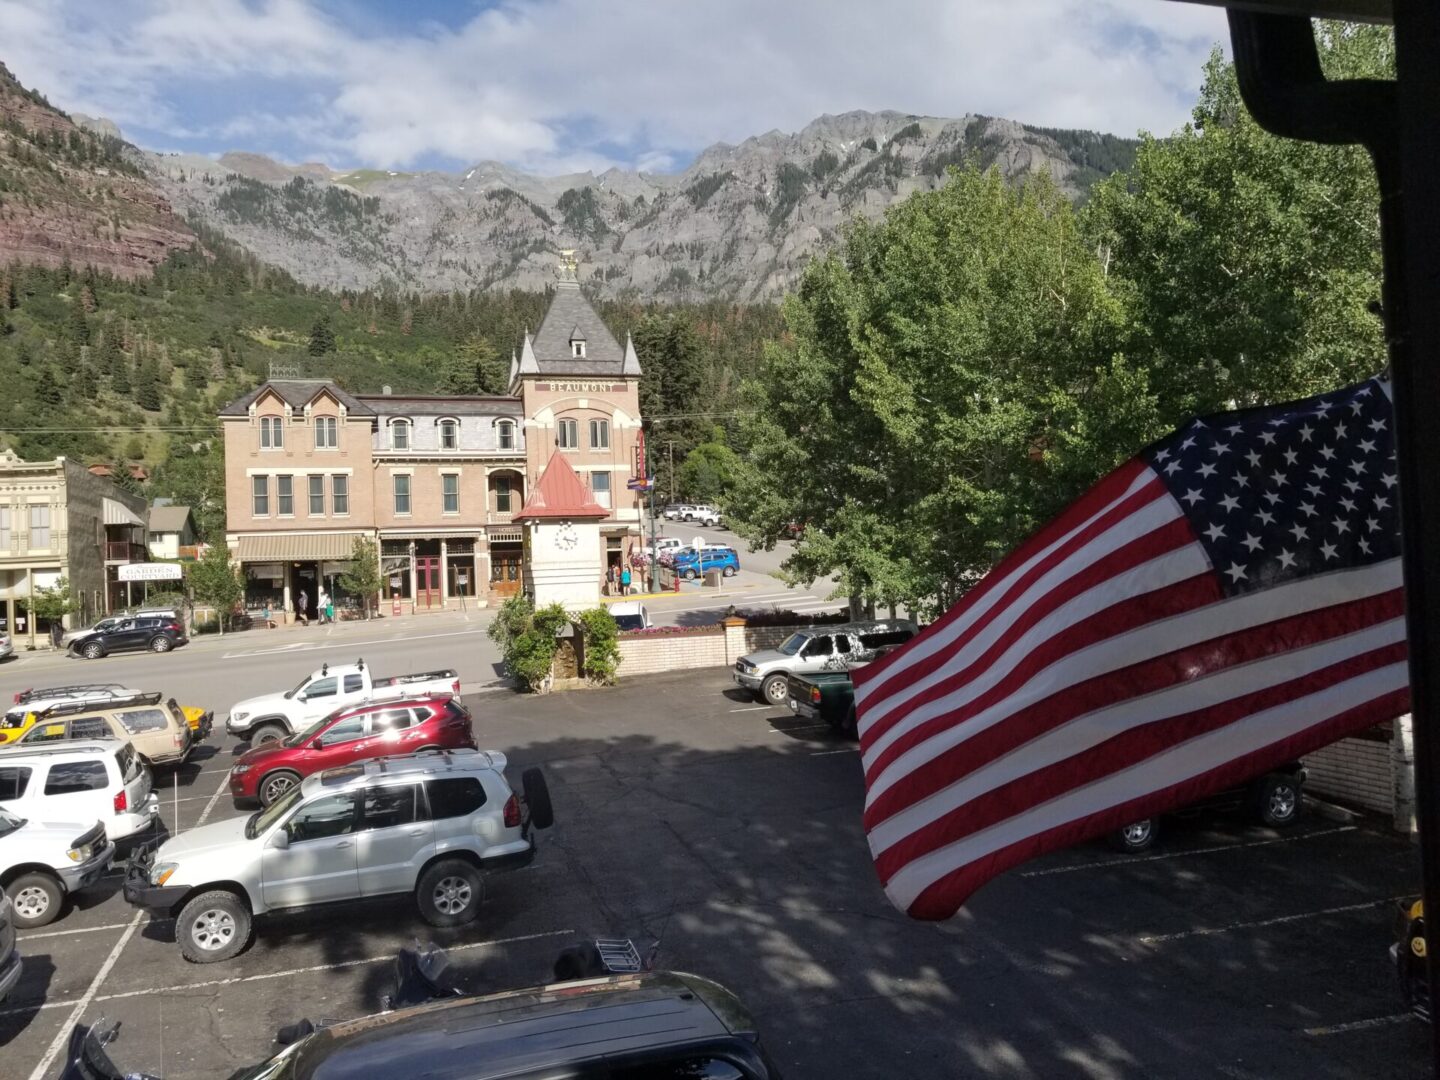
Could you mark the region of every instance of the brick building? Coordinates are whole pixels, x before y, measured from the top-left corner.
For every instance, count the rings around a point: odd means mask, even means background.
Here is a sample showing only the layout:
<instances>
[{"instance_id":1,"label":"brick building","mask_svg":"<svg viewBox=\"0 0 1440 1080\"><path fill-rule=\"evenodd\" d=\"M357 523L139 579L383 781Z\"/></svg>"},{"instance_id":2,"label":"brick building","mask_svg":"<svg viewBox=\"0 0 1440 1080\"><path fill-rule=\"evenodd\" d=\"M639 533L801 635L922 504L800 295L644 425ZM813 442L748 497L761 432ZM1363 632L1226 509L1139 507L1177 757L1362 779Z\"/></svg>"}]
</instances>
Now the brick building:
<instances>
[{"instance_id":1,"label":"brick building","mask_svg":"<svg viewBox=\"0 0 1440 1080\"><path fill-rule=\"evenodd\" d=\"M641 498L627 488L640 424L638 358L630 341L622 347L580 292L574 263L562 262L553 300L539 328L513 356L507 396L450 396L350 393L329 380L270 380L220 410L226 474L227 541L245 573L247 606L294 611L298 593L305 592L312 612L322 584L333 593L358 536L378 542L386 594L420 610L456 605L461 597L503 598L522 588L524 532L514 521L552 454L563 453L597 505L604 507L596 580L640 538Z\"/></svg>"}]
</instances>

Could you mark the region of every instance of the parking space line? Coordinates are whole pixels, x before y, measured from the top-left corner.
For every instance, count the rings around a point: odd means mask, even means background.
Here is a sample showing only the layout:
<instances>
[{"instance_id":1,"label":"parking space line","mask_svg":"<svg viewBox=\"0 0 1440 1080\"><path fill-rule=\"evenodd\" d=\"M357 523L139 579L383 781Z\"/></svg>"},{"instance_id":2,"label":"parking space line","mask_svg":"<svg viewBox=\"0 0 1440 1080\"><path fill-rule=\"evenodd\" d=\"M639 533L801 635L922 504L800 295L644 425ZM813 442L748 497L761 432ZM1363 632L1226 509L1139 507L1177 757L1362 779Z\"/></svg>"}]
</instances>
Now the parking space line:
<instances>
[{"instance_id":1,"label":"parking space line","mask_svg":"<svg viewBox=\"0 0 1440 1080\"><path fill-rule=\"evenodd\" d=\"M734 713L738 713L754 711L762 711L775 709L775 707L768 705L753 706L731 709L727 712Z\"/></svg>"},{"instance_id":2,"label":"parking space line","mask_svg":"<svg viewBox=\"0 0 1440 1080\"><path fill-rule=\"evenodd\" d=\"M158 987L151 987L105 995L94 996L97 983L92 983L91 989L83 999L60 1001L47 1001L0 1010L0 1017L30 1013L78 1004L76 1015L91 1003L100 1003L156 994L178 993L224 986L245 984L318 972L337 971L354 967L394 961L396 953L392 952L381 956L220 979ZM565 929L471 943L445 948L446 955L492 946L506 945L547 938L573 935L575 930ZM57 1045L65 1040L77 1020L77 1015L72 1016L57 1039ZM37 1080L53 1058L51 1052L30 1080ZM120 947L128 937L118 945L102 974L107 974ZM145 912L137 912L137 919Z\"/></svg>"},{"instance_id":3,"label":"parking space line","mask_svg":"<svg viewBox=\"0 0 1440 1080\"><path fill-rule=\"evenodd\" d=\"M845 753L859 753L859 747L847 747L845 748L813 752L808 756L826 756Z\"/></svg>"},{"instance_id":4,"label":"parking space line","mask_svg":"<svg viewBox=\"0 0 1440 1080\"><path fill-rule=\"evenodd\" d=\"M1237 931L1260 928L1313 918L1362 910L1393 903L1400 897L1376 900L1248 922L1242 922L1216 928L1199 928L1170 934L1142 936L1136 940L1142 944L1155 944L1195 937L1219 935Z\"/></svg>"},{"instance_id":5,"label":"parking space line","mask_svg":"<svg viewBox=\"0 0 1440 1080\"><path fill-rule=\"evenodd\" d=\"M145 912L137 911L124 932L114 946L82 997L77 1002L67 1021L61 1027L45 1054L30 1075L30 1080L43 1080L56 1057L69 1040L71 1031L95 998L99 989L113 968L123 950L138 927Z\"/></svg>"},{"instance_id":6,"label":"parking space line","mask_svg":"<svg viewBox=\"0 0 1440 1080\"><path fill-rule=\"evenodd\" d=\"M1358 826L1349 825L1306 833L1263 840L1142 856L1125 856L1073 865L1045 868L1024 872L1017 875L1023 879L1119 865L1129 865L1213 853L1286 843L1352 831Z\"/></svg>"},{"instance_id":7,"label":"parking space line","mask_svg":"<svg viewBox=\"0 0 1440 1080\"><path fill-rule=\"evenodd\" d=\"M97 926L37 933L22 933L17 935L18 940L22 942L35 940L119 929L126 927L128 923L124 922Z\"/></svg>"},{"instance_id":8,"label":"parking space line","mask_svg":"<svg viewBox=\"0 0 1440 1080\"><path fill-rule=\"evenodd\" d=\"M228 789L228 770L227 770L215 792L211 797L196 823L197 828L205 823L219 798ZM179 827L178 820L176 826L177 831Z\"/></svg>"},{"instance_id":9,"label":"parking space line","mask_svg":"<svg viewBox=\"0 0 1440 1080\"><path fill-rule=\"evenodd\" d=\"M1345 1023L1304 1029L1303 1033L1308 1036L1320 1037L1398 1024L1417 1019L1412 1013L1407 1012Z\"/></svg>"}]
</instances>

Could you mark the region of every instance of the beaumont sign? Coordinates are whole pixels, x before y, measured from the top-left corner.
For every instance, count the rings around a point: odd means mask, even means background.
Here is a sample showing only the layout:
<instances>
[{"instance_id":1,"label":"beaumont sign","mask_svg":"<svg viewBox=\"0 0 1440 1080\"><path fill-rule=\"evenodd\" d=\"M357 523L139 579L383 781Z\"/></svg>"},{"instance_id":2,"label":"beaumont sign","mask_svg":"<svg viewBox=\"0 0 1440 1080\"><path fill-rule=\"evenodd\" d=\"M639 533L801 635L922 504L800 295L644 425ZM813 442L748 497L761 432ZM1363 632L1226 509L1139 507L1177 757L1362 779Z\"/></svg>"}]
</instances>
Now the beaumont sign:
<instances>
[{"instance_id":1,"label":"beaumont sign","mask_svg":"<svg viewBox=\"0 0 1440 1080\"><path fill-rule=\"evenodd\" d=\"M143 563L125 564L118 567L117 579L122 582L178 580L182 578L182 567L177 563L159 562L155 563Z\"/></svg>"}]
</instances>

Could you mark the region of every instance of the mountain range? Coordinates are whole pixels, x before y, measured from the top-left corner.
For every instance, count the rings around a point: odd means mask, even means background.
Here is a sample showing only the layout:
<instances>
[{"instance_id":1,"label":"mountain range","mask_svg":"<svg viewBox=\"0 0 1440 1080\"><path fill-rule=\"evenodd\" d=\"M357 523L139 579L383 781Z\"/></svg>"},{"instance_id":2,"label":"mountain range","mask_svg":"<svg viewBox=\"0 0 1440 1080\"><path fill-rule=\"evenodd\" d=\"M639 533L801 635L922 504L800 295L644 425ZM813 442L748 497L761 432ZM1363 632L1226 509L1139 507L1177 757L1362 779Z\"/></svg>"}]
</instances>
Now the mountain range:
<instances>
[{"instance_id":1,"label":"mountain range","mask_svg":"<svg viewBox=\"0 0 1440 1080\"><path fill-rule=\"evenodd\" d=\"M554 251L575 248L585 280L600 294L655 299L774 300L795 281L808 259L834 241L852 217L874 218L912 193L942 186L948 166L972 161L1013 178L1045 170L1074 197L1081 199L1096 180L1133 162L1136 141L1092 132L1044 129L976 114L950 119L884 111L824 115L794 134L773 131L730 145L709 146L683 173L664 174L612 169L597 175L536 176L487 160L459 173L370 170L337 172L322 164L288 165L254 153L230 152L215 159L193 154L158 154L134 148L109 120L64 114L18 84L0 64L0 122L9 137L0 143L0 258L55 264L62 258L132 277L194 240L191 225L212 228L303 283L339 290L388 288L422 292L499 288L541 289L553 281Z\"/></svg>"}]
</instances>

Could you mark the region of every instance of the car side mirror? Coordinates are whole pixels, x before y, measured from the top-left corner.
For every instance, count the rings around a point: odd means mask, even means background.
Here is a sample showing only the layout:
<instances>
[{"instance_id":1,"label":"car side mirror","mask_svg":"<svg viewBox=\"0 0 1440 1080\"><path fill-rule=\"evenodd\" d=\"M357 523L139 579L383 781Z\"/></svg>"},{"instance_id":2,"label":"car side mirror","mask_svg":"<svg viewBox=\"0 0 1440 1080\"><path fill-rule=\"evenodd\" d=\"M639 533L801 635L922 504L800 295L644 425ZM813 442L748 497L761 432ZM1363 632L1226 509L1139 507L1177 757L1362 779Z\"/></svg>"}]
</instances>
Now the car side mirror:
<instances>
[{"instance_id":1,"label":"car side mirror","mask_svg":"<svg viewBox=\"0 0 1440 1080\"><path fill-rule=\"evenodd\" d=\"M318 737L313 740L311 745L314 750L322 749L325 747L326 743L323 737Z\"/></svg>"},{"instance_id":2,"label":"car side mirror","mask_svg":"<svg viewBox=\"0 0 1440 1080\"><path fill-rule=\"evenodd\" d=\"M281 850L287 850L290 846L290 839L287 831L283 827L274 833L271 838L268 846Z\"/></svg>"}]
</instances>

